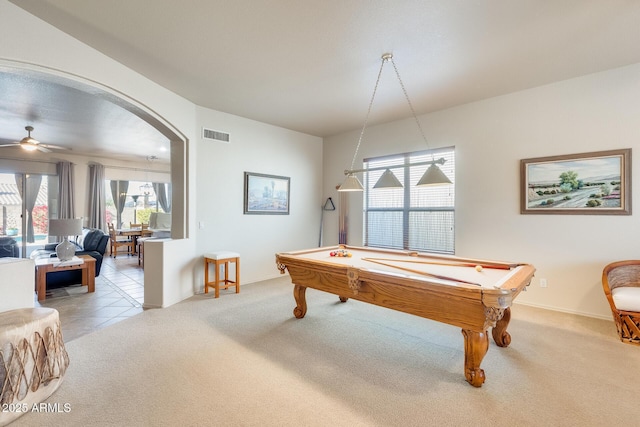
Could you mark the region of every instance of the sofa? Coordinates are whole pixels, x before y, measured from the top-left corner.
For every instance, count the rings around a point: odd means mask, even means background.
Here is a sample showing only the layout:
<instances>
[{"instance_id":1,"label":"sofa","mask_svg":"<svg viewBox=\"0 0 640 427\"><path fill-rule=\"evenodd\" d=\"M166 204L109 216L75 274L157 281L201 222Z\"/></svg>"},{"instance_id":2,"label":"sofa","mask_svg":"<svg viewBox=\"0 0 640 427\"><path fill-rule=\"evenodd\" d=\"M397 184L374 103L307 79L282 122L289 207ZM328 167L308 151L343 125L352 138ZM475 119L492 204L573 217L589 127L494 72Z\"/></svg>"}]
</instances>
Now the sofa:
<instances>
[{"instance_id":1,"label":"sofa","mask_svg":"<svg viewBox=\"0 0 640 427\"><path fill-rule=\"evenodd\" d=\"M8 237L0 237L0 258L6 257L10 257L19 258L19 248L18 244L14 238Z\"/></svg>"},{"instance_id":2,"label":"sofa","mask_svg":"<svg viewBox=\"0 0 640 427\"><path fill-rule=\"evenodd\" d=\"M108 244L109 236L99 229L94 229L84 228L82 234L75 239L70 241L76 245L76 256L83 255L90 255L96 260L95 269L95 277L99 276L104 255ZM68 270L48 274L47 279L47 287L63 286L82 282L82 270ZM40 258L56 256L55 249L58 243L46 244L44 248L33 251L30 258L35 260Z\"/></svg>"}]
</instances>

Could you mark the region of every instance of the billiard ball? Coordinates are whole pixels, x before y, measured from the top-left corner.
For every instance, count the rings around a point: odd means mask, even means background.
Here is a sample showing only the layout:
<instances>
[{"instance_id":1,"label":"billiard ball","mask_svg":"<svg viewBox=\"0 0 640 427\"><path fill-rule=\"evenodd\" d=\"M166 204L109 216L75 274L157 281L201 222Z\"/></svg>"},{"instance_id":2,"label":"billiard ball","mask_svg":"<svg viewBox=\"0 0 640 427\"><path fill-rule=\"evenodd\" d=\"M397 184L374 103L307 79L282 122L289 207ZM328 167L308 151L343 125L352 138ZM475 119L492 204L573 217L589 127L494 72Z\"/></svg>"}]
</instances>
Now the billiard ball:
<instances>
[{"instance_id":1,"label":"billiard ball","mask_svg":"<svg viewBox=\"0 0 640 427\"><path fill-rule=\"evenodd\" d=\"M351 257L352 255L347 250L341 249L339 250L330 252L330 256L333 257Z\"/></svg>"},{"instance_id":2,"label":"billiard ball","mask_svg":"<svg viewBox=\"0 0 640 427\"><path fill-rule=\"evenodd\" d=\"M476 265L475 267L476 271L481 272L483 269L484 268L480 265Z\"/></svg>"}]
</instances>

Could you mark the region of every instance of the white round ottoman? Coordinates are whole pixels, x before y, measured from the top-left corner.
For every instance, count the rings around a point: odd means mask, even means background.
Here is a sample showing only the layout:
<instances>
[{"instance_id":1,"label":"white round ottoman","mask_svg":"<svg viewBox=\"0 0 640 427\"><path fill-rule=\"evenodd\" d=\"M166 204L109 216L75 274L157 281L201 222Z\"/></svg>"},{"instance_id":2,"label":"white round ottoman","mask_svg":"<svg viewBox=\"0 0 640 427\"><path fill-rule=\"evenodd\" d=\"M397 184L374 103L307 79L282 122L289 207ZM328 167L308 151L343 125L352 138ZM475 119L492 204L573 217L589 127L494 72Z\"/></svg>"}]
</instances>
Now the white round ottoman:
<instances>
[{"instance_id":1,"label":"white round ottoman","mask_svg":"<svg viewBox=\"0 0 640 427\"><path fill-rule=\"evenodd\" d=\"M5 425L27 412L31 412L33 407L46 399L58 389L69 364L69 358L64 344L57 310L49 308L21 308L0 313L0 404L8 410L0 411L0 425Z\"/></svg>"}]
</instances>

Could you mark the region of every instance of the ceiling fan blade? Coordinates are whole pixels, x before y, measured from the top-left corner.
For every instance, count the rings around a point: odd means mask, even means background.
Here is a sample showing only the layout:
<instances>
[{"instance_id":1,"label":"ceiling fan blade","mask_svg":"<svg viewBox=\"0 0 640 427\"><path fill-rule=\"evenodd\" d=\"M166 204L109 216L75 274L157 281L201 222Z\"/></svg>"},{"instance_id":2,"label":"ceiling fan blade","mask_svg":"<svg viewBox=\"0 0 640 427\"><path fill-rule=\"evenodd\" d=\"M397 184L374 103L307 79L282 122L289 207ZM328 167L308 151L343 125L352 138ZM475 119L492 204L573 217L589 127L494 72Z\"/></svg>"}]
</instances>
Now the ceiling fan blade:
<instances>
[{"instance_id":1,"label":"ceiling fan blade","mask_svg":"<svg viewBox=\"0 0 640 427\"><path fill-rule=\"evenodd\" d=\"M48 153L52 151L48 148L40 144L36 146L37 150L43 152Z\"/></svg>"},{"instance_id":2,"label":"ceiling fan blade","mask_svg":"<svg viewBox=\"0 0 640 427\"><path fill-rule=\"evenodd\" d=\"M20 145L16 143L12 144L4 144L0 145L0 147L16 147Z\"/></svg>"},{"instance_id":3,"label":"ceiling fan blade","mask_svg":"<svg viewBox=\"0 0 640 427\"><path fill-rule=\"evenodd\" d=\"M72 149L70 148L56 145L46 144L40 144L37 146L50 149L63 150L71 151Z\"/></svg>"}]
</instances>

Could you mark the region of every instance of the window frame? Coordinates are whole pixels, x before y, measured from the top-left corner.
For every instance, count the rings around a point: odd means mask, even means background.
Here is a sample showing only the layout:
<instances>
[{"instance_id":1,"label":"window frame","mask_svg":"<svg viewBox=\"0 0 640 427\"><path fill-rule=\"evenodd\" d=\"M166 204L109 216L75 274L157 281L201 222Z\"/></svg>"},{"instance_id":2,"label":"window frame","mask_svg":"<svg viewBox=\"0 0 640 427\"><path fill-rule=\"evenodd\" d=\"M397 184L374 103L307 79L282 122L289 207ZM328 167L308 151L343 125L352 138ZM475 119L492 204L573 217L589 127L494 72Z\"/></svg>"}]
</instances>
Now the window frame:
<instances>
[{"instance_id":1,"label":"window frame","mask_svg":"<svg viewBox=\"0 0 640 427\"><path fill-rule=\"evenodd\" d=\"M363 183L364 187L363 198L363 237L365 246L426 252L450 254L455 254L455 147L446 147L437 149L403 153L363 159ZM415 184L420 178L428 166L412 166L412 164L438 159L442 157L448 160L444 165L439 165L443 171L452 182L449 187L449 195L437 203L445 205L419 206L412 206L412 200L416 203L415 191L431 191L428 189L415 188ZM430 247L416 245L411 238L411 214L415 212L439 215L444 213L444 217L439 221L451 229L443 231L434 230L443 237L444 242ZM372 240L369 233L370 214L378 212L400 212L402 217L402 244L398 241L397 231L385 244L370 244ZM391 169L403 185L402 189L372 189L384 170L367 172L366 169L392 165ZM401 191L402 206L384 207L372 207L374 201L380 202L386 197L398 199L399 190ZM389 232L393 235L394 227L390 227ZM428 157L417 161L416 157ZM425 231L434 229L427 227ZM378 194L378 200L373 199ZM439 222L438 218L432 221Z\"/></svg>"}]
</instances>

